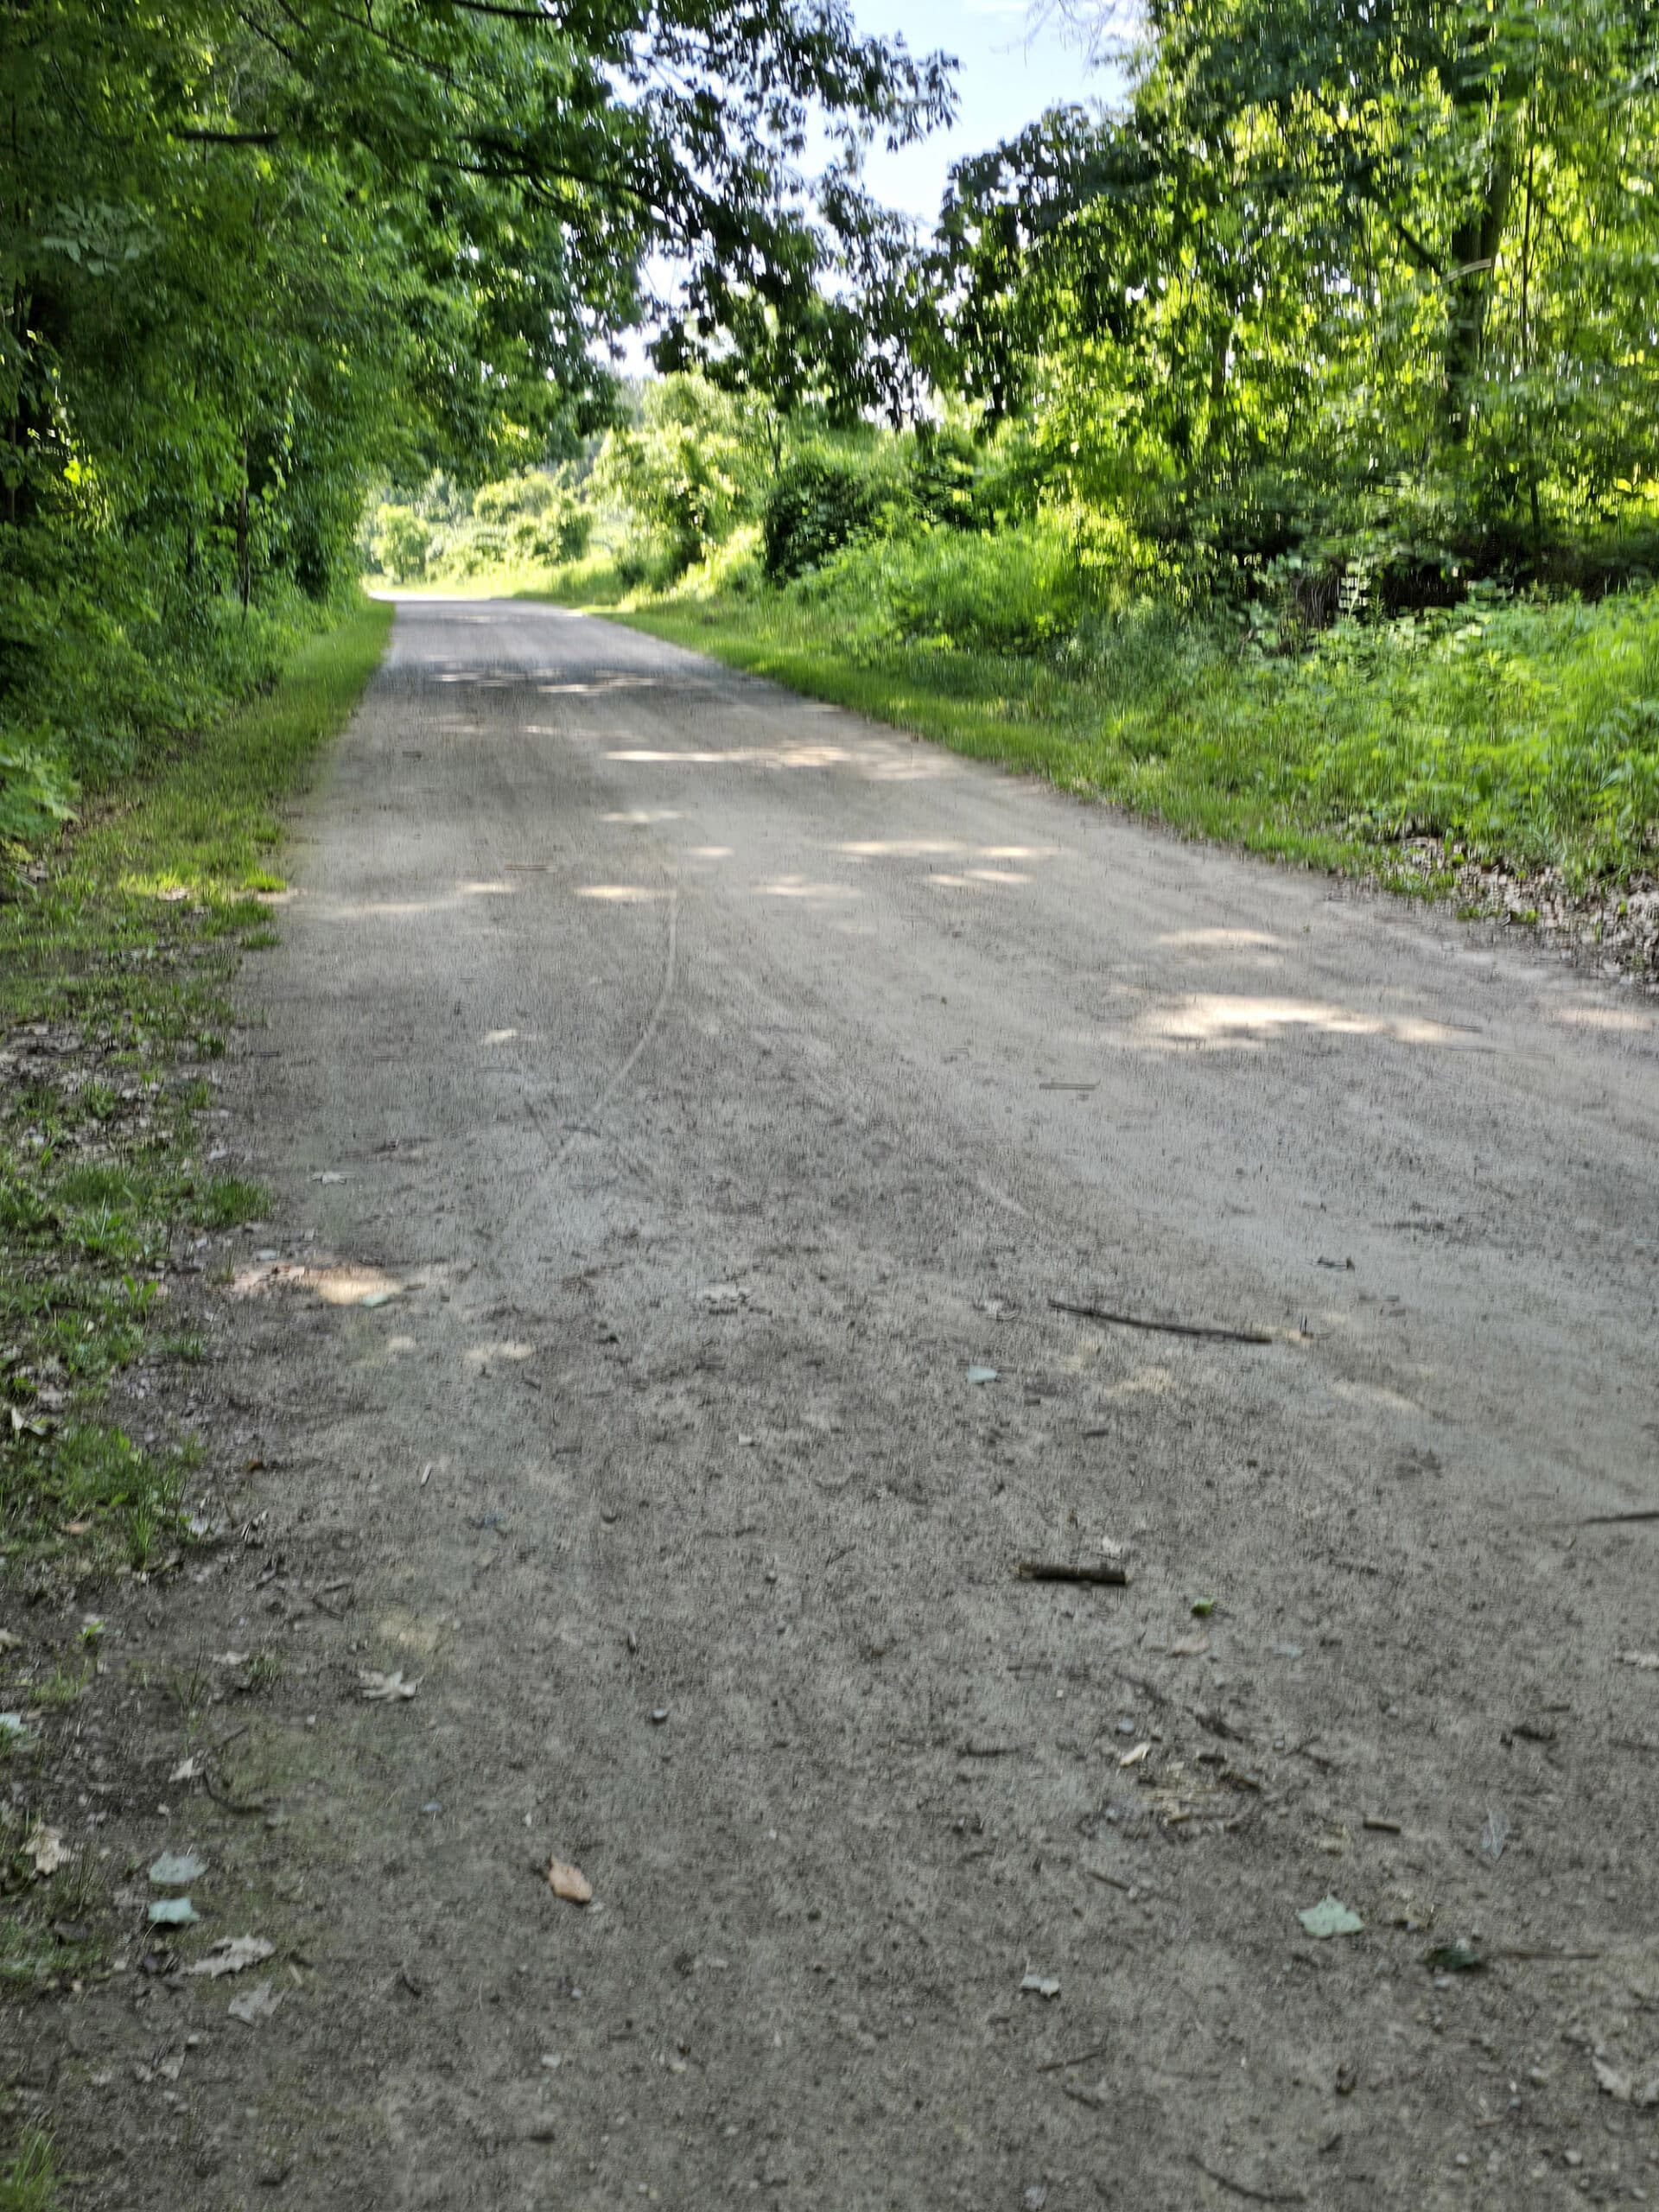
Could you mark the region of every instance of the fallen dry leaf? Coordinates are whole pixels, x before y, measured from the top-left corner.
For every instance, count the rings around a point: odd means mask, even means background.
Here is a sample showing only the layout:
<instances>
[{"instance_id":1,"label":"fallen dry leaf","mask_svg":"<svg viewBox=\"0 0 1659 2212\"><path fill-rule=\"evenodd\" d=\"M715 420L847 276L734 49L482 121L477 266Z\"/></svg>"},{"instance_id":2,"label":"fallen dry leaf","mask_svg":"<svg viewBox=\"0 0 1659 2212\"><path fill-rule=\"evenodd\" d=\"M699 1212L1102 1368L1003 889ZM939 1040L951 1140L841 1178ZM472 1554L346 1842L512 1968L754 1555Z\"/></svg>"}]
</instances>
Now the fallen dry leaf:
<instances>
[{"instance_id":1,"label":"fallen dry leaf","mask_svg":"<svg viewBox=\"0 0 1659 2212\"><path fill-rule=\"evenodd\" d=\"M168 1780L173 1783L193 1781L201 1777L205 1770L204 1758L200 1754L192 1754L182 1760L169 1772Z\"/></svg>"},{"instance_id":2,"label":"fallen dry leaf","mask_svg":"<svg viewBox=\"0 0 1659 2212\"><path fill-rule=\"evenodd\" d=\"M205 1956L184 1970L188 1974L214 1978L238 1973L274 1955L275 1947L270 1940L249 1936L219 1938Z\"/></svg>"},{"instance_id":3,"label":"fallen dry leaf","mask_svg":"<svg viewBox=\"0 0 1659 2212\"><path fill-rule=\"evenodd\" d=\"M282 2001L280 1994L274 1993L272 1983L268 1979L231 2001L227 2009L229 2016L246 2024L253 2025L274 2013Z\"/></svg>"},{"instance_id":4,"label":"fallen dry leaf","mask_svg":"<svg viewBox=\"0 0 1659 2212\"><path fill-rule=\"evenodd\" d=\"M414 1698L419 1685L418 1681L407 1681L400 1670L386 1673L362 1669L359 1672L360 1695L366 1700L392 1702Z\"/></svg>"},{"instance_id":5,"label":"fallen dry leaf","mask_svg":"<svg viewBox=\"0 0 1659 2212\"><path fill-rule=\"evenodd\" d=\"M554 1857L549 1859L545 1872L546 1879L554 1894L563 1899L579 1904L587 1904L594 1895L592 1885L581 1870Z\"/></svg>"},{"instance_id":6,"label":"fallen dry leaf","mask_svg":"<svg viewBox=\"0 0 1659 2212\"><path fill-rule=\"evenodd\" d=\"M1210 1650L1210 1639L1207 1634L1200 1633L1175 1642L1169 1646L1168 1656L1180 1657L1204 1656Z\"/></svg>"},{"instance_id":7,"label":"fallen dry leaf","mask_svg":"<svg viewBox=\"0 0 1659 2212\"><path fill-rule=\"evenodd\" d=\"M22 1639L15 1633L6 1630L0 1630L0 1653L7 1653L22 1649Z\"/></svg>"},{"instance_id":8,"label":"fallen dry leaf","mask_svg":"<svg viewBox=\"0 0 1659 2212\"><path fill-rule=\"evenodd\" d=\"M1142 1741L1120 1757L1118 1763L1120 1768L1125 1769L1140 1764L1147 1758L1152 1747L1150 1741Z\"/></svg>"},{"instance_id":9,"label":"fallen dry leaf","mask_svg":"<svg viewBox=\"0 0 1659 2212\"><path fill-rule=\"evenodd\" d=\"M1630 1650L1617 1654L1618 1662L1642 1670L1659 1671L1659 1651L1649 1652Z\"/></svg>"},{"instance_id":10,"label":"fallen dry leaf","mask_svg":"<svg viewBox=\"0 0 1659 2212\"><path fill-rule=\"evenodd\" d=\"M24 1842L24 1851L31 1860L39 1877L48 1878L67 1861L71 1854L59 1831L48 1827L38 1817Z\"/></svg>"}]
</instances>

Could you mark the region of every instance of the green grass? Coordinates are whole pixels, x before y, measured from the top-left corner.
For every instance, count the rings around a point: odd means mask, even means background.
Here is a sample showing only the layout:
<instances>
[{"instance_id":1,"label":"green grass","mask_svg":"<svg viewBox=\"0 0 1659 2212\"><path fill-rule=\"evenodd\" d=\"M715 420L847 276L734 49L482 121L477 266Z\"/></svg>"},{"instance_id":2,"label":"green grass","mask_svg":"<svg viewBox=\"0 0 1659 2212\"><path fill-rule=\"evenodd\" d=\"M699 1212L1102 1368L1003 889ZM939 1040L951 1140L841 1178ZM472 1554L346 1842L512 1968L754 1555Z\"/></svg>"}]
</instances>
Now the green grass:
<instances>
[{"instance_id":1,"label":"green grass","mask_svg":"<svg viewBox=\"0 0 1659 2212\"><path fill-rule=\"evenodd\" d=\"M0 2170L0 2212L53 2212L59 2202L55 2160L50 2139L42 2130L29 2130L13 2157Z\"/></svg>"},{"instance_id":2,"label":"green grass","mask_svg":"<svg viewBox=\"0 0 1659 2212\"><path fill-rule=\"evenodd\" d=\"M169 1330L162 1276L181 1235L219 1232L261 1215L268 1201L257 1185L208 1170L201 1124L230 1014L226 991L245 945L274 941L260 893L282 887L270 866L285 802L302 785L321 749L345 722L384 652L391 608L363 601L334 629L302 643L276 685L129 781L33 876L18 876L0 911L0 1049L29 1064L21 1077L0 1072L0 1542L13 1559L71 1554L78 1565L149 1567L175 1543L188 1454L146 1450L107 1421L102 1404L110 1374L140 1357L200 1357L200 1341Z\"/></svg>"},{"instance_id":3,"label":"green grass","mask_svg":"<svg viewBox=\"0 0 1659 2212\"><path fill-rule=\"evenodd\" d=\"M1344 622L1293 650L1235 624L1207 623L1155 602L1058 607L1049 580L1053 548L1012 531L995 540L955 533L862 547L797 587L699 600L681 594L604 610L653 633L937 741L1160 818L1179 830L1287 859L1422 887L1423 870L1402 850L1413 838L1444 841L1433 884L1465 857L1528 872L1558 867L1575 887L1653 868L1659 834L1659 592L1623 594L1597 604L1482 601L1427 618L1390 623Z\"/></svg>"}]
</instances>

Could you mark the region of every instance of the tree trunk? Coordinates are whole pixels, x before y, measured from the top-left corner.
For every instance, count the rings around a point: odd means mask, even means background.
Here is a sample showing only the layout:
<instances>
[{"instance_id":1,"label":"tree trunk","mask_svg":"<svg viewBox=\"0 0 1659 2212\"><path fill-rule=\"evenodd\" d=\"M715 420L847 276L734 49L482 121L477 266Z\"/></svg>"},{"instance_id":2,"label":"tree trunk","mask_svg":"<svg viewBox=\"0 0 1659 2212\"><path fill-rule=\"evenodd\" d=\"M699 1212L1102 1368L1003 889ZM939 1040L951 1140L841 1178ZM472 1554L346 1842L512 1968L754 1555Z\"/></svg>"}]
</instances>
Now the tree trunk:
<instances>
[{"instance_id":1,"label":"tree trunk","mask_svg":"<svg viewBox=\"0 0 1659 2212\"><path fill-rule=\"evenodd\" d=\"M1497 124L1483 197L1458 226L1451 240L1448 310L1444 353L1443 428L1453 445L1466 443L1472 421L1476 384L1483 361L1486 324L1497 262L1508 218L1515 180L1515 153L1507 120L1500 118Z\"/></svg>"},{"instance_id":2,"label":"tree trunk","mask_svg":"<svg viewBox=\"0 0 1659 2212\"><path fill-rule=\"evenodd\" d=\"M237 551L239 598L244 616L247 614L251 596L251 539L250 519L251 478L251 437L245 431L244 448L244 474L238 504L237 524Z\"/></svg>"}]
</instances>

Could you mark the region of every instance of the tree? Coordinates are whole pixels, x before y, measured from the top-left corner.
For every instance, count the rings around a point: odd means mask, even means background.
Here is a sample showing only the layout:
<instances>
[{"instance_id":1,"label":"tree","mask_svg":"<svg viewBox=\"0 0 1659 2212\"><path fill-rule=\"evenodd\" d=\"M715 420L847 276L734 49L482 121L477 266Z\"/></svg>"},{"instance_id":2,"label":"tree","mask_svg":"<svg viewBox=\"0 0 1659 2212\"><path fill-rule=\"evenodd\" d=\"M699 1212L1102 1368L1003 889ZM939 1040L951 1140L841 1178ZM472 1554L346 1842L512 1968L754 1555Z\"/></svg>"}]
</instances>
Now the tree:
<instances>
[{"instance_id":1,"label":"tree","mask_svg":"<svg viewBox=\"0 0 1659 2212\"><path fill-rule=\"evenodd\" d=\"M790 297L804 245L823 259L833 231L867 232L874 219L848 166L872 131L902 142L949 111L946 67L858 34L837 0L16 0L0 23L0 466L10 523L72 531L99 522L173 541L180 574L247 591L256 566L287 563L314 582L343 546L365 473L442 463L474 479L537 459L570 426L601 424L611 410L602 342L640 312L646 257L664 254L708 289L736 270ZM826 118L836 173L820 191L799 168L813 117Z\"/></svg>"}]
</instances>

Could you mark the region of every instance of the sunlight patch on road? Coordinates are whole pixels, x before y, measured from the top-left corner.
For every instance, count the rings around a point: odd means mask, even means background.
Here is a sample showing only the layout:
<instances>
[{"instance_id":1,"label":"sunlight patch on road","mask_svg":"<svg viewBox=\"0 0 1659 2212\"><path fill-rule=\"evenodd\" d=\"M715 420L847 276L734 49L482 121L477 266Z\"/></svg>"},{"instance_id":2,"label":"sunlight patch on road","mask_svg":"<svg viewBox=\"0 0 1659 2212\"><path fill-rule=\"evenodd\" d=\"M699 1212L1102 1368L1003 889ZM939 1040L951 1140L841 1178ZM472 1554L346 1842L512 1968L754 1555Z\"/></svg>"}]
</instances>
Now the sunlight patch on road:
<instances>
[{"instance_id":1,"label":"sunlight patch on road","mask_svg":"<svg viewBox=\"0 0 1659 2212\"><path fill-rule=\"evenodd\" d=\"M755 886L756 892L762 896L792 899L817 899L837 901L855 899L861 895L853 887L846 885L811 881L803 878L791 876Z\"/></svg>"},{"instance_id":2,"label":"sunlight patch on road","mask_svg":"<svg viewBox=\"0 0 1659 2212\"><path fill-rule=\"evenodd\" d=\"M255 1263L238 1271L229 1285L232 1296L240 1298L260 1296L275 1288L302 1288L308 1290L329 1305L352 1306L372 1297L382 1301L397 1297L404 1287L396 1278L375 1266L344 1264L313 1267L293 1262L267 1261Z\"/></svg>"},{"instance_id":3,"label":"sunlight patch on road","mask_svg":"<svg viewBox=\"0 0 1659 2212\"><path fill-rule=\"evenodd\" d=\"M645 903L659 900L670 895L665 890L634 885L610 884L579 887L575 893L578 898L613 903Z\"/></svg>"},{"instance_id":4,"label":"sunlight patch on road","mask_svg":"<svg viewBox=\"0 0 1659 2212\"><path fill-rule=\"evenodd\" d=\"M1580 1006L1555 1010L1551 1018L1557 1022L1569 1026L1598 1029L1611 1033L1642 1034L1650 1033L1656 1028L1654 1018L1633 1009Z\"/></svg>"},{"instance_id":5,"label":"sunlight patch on road","mask_svg":"<svg viewBox=\"0 0 1659 2212\"><path fill-rule=\"evenodd\" d=\"M519 887L508 881L479 881L459 884L451 891L424 899L390 899L353 901L321 899L310 904L310 911L321 919L336 922L357 922L379 918L402 918L454 911L471 899L516 896Z\"/></svg>"},{"instance_id":6,"label":"sunlight patch on road","mask_svg":"<svg viewBox=\"0 0 1659 2212\"><path fill-rule=\"evenodd\" d=\"M1173 1374L1169 1369L1154 1364L1146 1364L1139 1367L1099 1394L1103 1401L1120 1401L1143 1396L1161 1397L1168 1395L1174 1386Z\"/></svg>"},{"instance_id":7,"label":"sunlight patch on road","mask_svg":"<svg viewBox=\"0 0 1659 2212\"><path fill-rule=\"evenodd\" d=\"M1393 1413L1422 1416L1427 1409L1417 1401L1385 1387L1351 1380L1333 1379L1328 1385L1332 1396L1350 1403Z\"/></svg>"},{"instance_id":8,"label":"sunlight patch on road","mask_svg":"<svg viewBox=\"0 0 1659 2212\"><path fill-rule=\"evenodd\" d=\"M1411 1045L1458 1046L1462 1040L1458 1032L1420 1016L1375 1014L1331 1003L1205 994L1186 999L1179 1006L1147 1014L1139 1026L1143 1033L1176 1042L1246 1046L1280 1039L1299 1030L1339 1036L1380 1037Z\"/></svg>"},{"instance_id":9,"label":"sunlight patch on road","mask_svg":"<svg viewBox=\"0 0 1659 2212\"><path fill-rule=\"evenodd\" d=\"M519 1340L501 1340L484 1343L469 1348L463 1355L464 1365L475 1373L486 1370L493 1362L520 1363L535 1357L536 1348L531 1344Z\"/></svg>"},{"instance_id":10,"label":"sunlight patch on road","mask_svg":"<svg viewBox=\"0 0 1659 2212\"><path fill-rule=\"evenodd\" d=\"M393 1607L379 1616L375 1624L376 1633L383 1641L401 1649L424 1657L434 1656L448 1637L451 1624L441 1615L421 1615L407 1608Z\"/></svg>"},{"instance_id":11,"label":"sunlight patch on road","mask_svg":"<svg viewBox=\"0 0 1659 2212\"><path fill-rule=\"evenodd\" d=\"M858 840L833 846L829 849L855 858L895 857L899 858L925 858L958 855L969 849L958 840L922 839Z\"/></svg>"},{"instance_id":12,"label":"sunlight patch on road","mask_svg":"<svg viewBox=\"0 0 1659 2212\"><path fill-rule=\"evenodd\" d=\"M1161 945L1175 949L1261 949L1286 950L1284 939L1272 933L1243 928L1206 927L1161 934L1155 941Z\"/></svg>"},{"instance_id":13,"label":"sunlight patch on road","mask_svg":"<svg viewBox=\"0 0 1659 2212\"><path fill-rule=\"evenodd\" d=\"M536 687L543 696L588 696L622 690L656 690L663 688L662 679L654 677L619 675L601 676L591 681L540 682ZM690 684L685 689L700 688Z\"/></svg>"}]
</instances>

